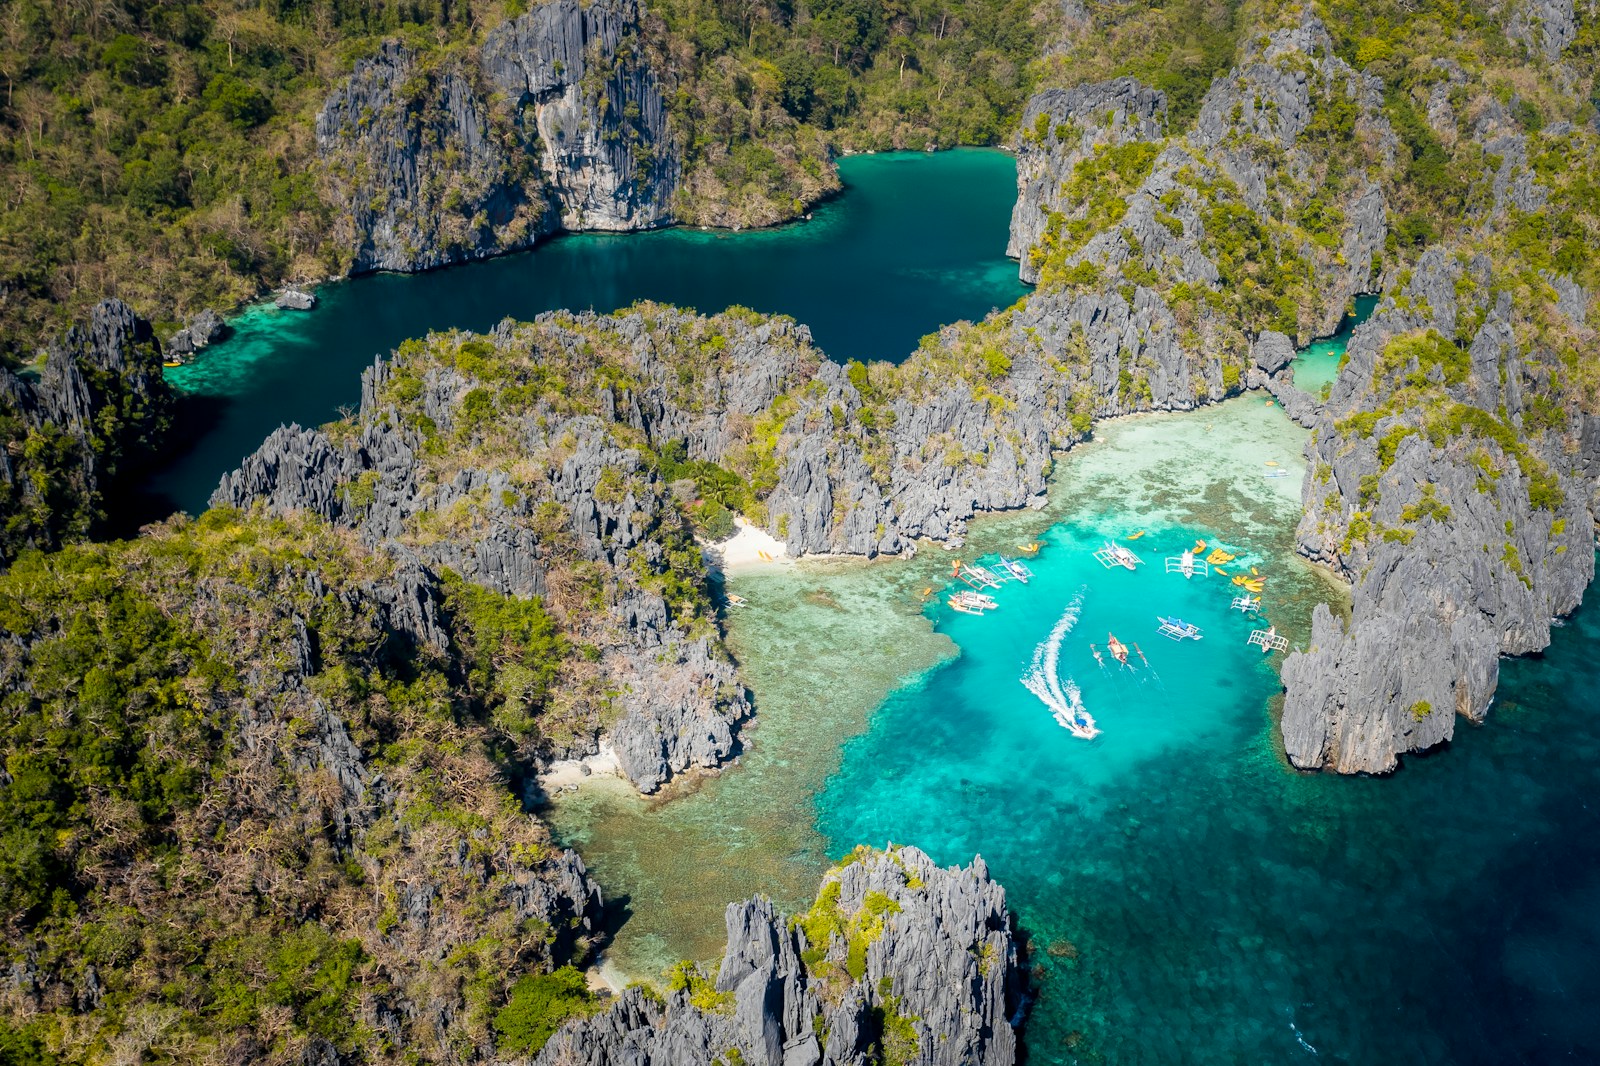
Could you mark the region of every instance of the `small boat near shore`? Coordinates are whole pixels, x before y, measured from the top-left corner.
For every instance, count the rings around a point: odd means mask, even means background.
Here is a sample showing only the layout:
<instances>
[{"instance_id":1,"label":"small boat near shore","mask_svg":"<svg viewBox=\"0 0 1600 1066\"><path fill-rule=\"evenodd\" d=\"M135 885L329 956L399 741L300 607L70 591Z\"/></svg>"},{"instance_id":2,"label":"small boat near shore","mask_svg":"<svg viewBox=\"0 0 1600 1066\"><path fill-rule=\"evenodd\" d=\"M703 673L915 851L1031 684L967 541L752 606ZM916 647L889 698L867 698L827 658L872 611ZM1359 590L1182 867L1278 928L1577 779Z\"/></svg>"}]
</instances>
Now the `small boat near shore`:
<instances>
[{"instance_id":1,"label":"small boat near shore","mask_svg":"<svg viewBox=\"0 0 1600 1066\"><path fill-rule=\"evenodd\" d=\"M1248 639L1246 644L1255 645L1261 647L1263 654L1269 654L1274 651L1285 651L1288 646L1288 639L1276 633L1275 626L1270 626L1265 630L1254 630Z\"/></svg>"},{"instance_id":2,"label":"small boat near shore","mask_svg":"<svg viewBox=\"0 0 1600 1066\"><path fill-rule=\"evenodd\" d=\"M1019 561L1000 556L996 568L1013 578L1025 584L1033 575L1031 569Z\"/></svg>"},{"instance_id":3,"label":"small boat near shore","mask_svg":"<svg viewBox=\"0 0 1600 1066\"><path fill-rule=\"evenodd\" d=\"M1108 569L1120 566L1133 572L1144 561L1129 549L1112 541L1108 540L1102 548L1093 553L1095 558Z\"/></svg>"},{"instance_id":4,"label":"small boat near shore","mask_svg":"<svg viewBox=\"0 0 1600 1066\"><path fill-rule=\"evenodd\" d=\"M955 610L962 613L981 616L988 611L998 607L998 602L991 597L972 590L963 590L952 595L946 602Z\"/></svg>"}]
</instances>

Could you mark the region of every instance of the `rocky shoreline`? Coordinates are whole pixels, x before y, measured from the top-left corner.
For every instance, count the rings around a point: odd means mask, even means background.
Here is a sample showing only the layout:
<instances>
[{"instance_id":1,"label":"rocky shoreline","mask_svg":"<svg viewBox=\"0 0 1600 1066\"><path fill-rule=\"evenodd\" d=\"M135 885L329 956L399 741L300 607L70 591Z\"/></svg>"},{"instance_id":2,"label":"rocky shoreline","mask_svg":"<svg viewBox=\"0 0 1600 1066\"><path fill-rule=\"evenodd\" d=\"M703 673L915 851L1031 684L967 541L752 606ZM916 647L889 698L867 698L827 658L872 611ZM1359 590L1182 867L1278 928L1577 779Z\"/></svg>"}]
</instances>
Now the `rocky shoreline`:
<instances>
[{"instance_id":1,"label":"rocky shoreline","mask_svg":"<svg viewBox=\"0 0 1600 1066\"><path fill-rule=\"evenodd\" d=\"M827 874L812 910L785 920L764 897L727 906L727 947L714 977L685 965L673 975L666 997L632 986L598 1015L567 1023L533 1060L541 1066L706 1062L733 1057L760 1066L861 1066L886 1060L929 1066L1010 1066L1018 1047L1012 1021L1021 1011L1023 986L1017 947L1003 889L991 879L981 857L965 868L940 868L915 847L892 848L882 852L861 848Z\"/></svg>"}]
</instances>

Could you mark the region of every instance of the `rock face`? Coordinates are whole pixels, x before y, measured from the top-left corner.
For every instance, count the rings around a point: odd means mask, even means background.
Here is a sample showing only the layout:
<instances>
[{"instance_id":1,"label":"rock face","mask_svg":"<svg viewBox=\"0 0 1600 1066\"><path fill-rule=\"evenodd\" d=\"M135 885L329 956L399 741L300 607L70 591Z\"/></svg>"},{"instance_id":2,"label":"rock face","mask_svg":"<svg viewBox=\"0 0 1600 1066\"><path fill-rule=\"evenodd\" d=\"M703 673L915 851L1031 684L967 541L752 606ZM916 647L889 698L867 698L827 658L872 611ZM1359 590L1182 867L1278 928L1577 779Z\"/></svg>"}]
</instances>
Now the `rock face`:
<instances>
[{"instance_id":1,"label":"rock face","mask_svg":"<svg viewBox=\"0 0 1600 1066\"><path fill-rule=\"evenodd\" d=\"M393 544L434 570L447 569L498 593L521 597L550 595L549 574L557 554L570 551L599 579L598 603L568 616L577 634L594 647L610 698L577 707L574 736L550 740L549 756L564 757L597 751L603 721L625 774L644 792L653 792L672 776L693 768L715 768L737 751L733 728L751 712L728 653L714 636L694 635L676 605L634 578L633 566L655 566L673 547L675 516L668 487L636 451L619 447L594 416L529 415L523 427L528 455L542 455L553 445L563 454L535 487L513 483L500 463L459 469L445 481L430 479L423 456L427 441L381 396L395 367L381 360L364 375L359 436L336 445L324 432L292 426L279 429L236 471L226 476L212 499L213 505L264 505L275 513L306 511L357 530L369 545ZM450 431L460 418L470 381L452 370L429 378L419 403L438 430ZM463 509L478 517L448 537L421 532ZM611 487L619 473L631 486L626 492ZM542 517L552 511L562 517L558 527ZM506 457L504 466L525 461L522 454Z\"/></svg>"},{"instance_id":2,"label":"rock face","mask_svg":"<svg viewBox=\"0 0 1600 1066\"><path fill-rule=\"evenodd\" d=\"M496 125L470 70L421 71L411 50L391 40L374 56L359 61L346 84L331 94L316 120L316 136L327 170L351 208L347 220L354 249L351 272L419 270L527 247L554 227L544 205L542 184L518 132Z\"/></svg>"},{"instance_id":3,"label":"rock face","mask_svg":"<svg viewBox=\"0 0 1600 1066\"><path fill-rule=\"evenodd\" d=\"M162 378L162 351L150 325L119 300L107 300L93 307L88 323L74 327L50 347L37 381L30 381L0 367L0 406L12 421L13 435L0 454L0 513L7 519L0 541L0 563L24 546L53 547L64 539L88 534L101 518L101 498L113 478L134 468L153 454L170 421L172 397ZM25 441L53 438L51 447L27 448Z\"/></svg>"},{"instance_id":4,"label":"rock face","mask_svg":"<svg viewBox=\"0 0 1600 1066\"><path fill-rule=\"evenodd\" d=\"M1003 889L990 879L981 858L963 869L942 869L913 847L882 853L860 853L826 877L817 906L804 918L787 923L764 898L727 907L728 946L714 985L718 1006L708 1009L693 1004L688 990L675 991L662 1003L633 988L603 1014L569 1023L555 1035L534 1061L541 1066L708 1063L735 1050L752 1066L859 1066L890 1059L920 1066L1005 1066L1016 1061L1016 1043L1010 1020L1020 1006L1020 978ZM828 935L827 943L810 943L812 932Z\"/></svg>"},{"instance_id":5,"label":"rock face","mask_svg":"<svg viewBox=\"0 0 1600 1066\"><path fill-rule=\"evenodd\" d=\"M457 61L441 70L422 67L411 50L394 40L357 65L346 84L330 95L317 119L318 144L328 176L350 207L351 272L419 270L523 249L558 229L633 230L666 223L682 165L667 130L665 102L638 39L639 8L630 0L555 0L492 30L484 41L477 65Z\"/></svg>"},{"instance_id":6,"label":"rock face","mask_svg":"<svg viewBox=\"0 0 1600 1066\"><path fill-rule=\"evenodd\" d=\"M1097 148L1139 141L1158 141L1166 135L1166 95L1128 77L1066 89L1045 90L1031 98L1023 114L1021 145L1018 154L1018 197L1013 212L1006 255L1021 258L1021 278L1031 283L1038 280L1038 258L1029 253L1039 246L1050 212L1072 212L1077 205L1062 202L1062 183L1080 161L1091 156Z\"/></svg>"},{"instance_id":7,"label":"rock face","mask_svg":"<svg viewBox=\"0 0 1600 1066\"><path fill-rule=\"evenodd\" d=\"M314 309L317 303L317 298L313 293L297 288L289 288L280 293L275 301L275 305L281 309L307 311Z\"/></svg>"},{"instance_id":8,"label":"rock face","mask_svg":"<svg viewBox=\"0 0 1600 1066\"><path fill-rule=\"evenodd\" d=\"M1223 267L1240 225L1240 208L1268 226L1276 219L1301 219L1305 224L1293 251L1314 277L1294 331L1301 342L1334 332L1353 295L1371 290L1387 232L1385 197L1375 179L1349 180L1342 170L1362 170L1365 162L1327 159L1326 134L1310 135L1322 126L1348 122L1353 140L1380 158L1392 156L1396 139L1382 111L1382 82L1355 70L1334 54L1331 39L1320 21L1308 14L1298 26L1263 36L1246 44L1239 68L1212 83L1192 130L1165 131L1165 99L1130 79L1041 93L1028 104L1018 155L1019 191L1007 253L1021 257L1024 280L1039 280L1041 262L1060 239L1063 225L1086 218L1099 228L1081 249L1065 250L1064 269L1086 264L1154 285L1224 290ZM1112 147L1140 142L1160 145L1152 167L1113 220L1091 214L1105 209L1092 202L1066 203L1063 189L1081 167ZM1334 206L1311 219L1302 210L1313 200Z\"/></svg>"},{"instance_id":9,"label":"rock face","mask_svg":"<svg viewBox=\"0 0 1600 1066\"><path fill-rule=\"evenodd\" d=\"M571 230L631 230L655 226L670 220L671 203L682 165L668 134L666 104L638 40L639 10L634 0L595 0L586 7L577 0L555 0L491 32L484 45L481 60L487 78L535 128L525 130L530 140L537 135L539 162L564 228Z\"/></svg>"},{"instance_id":10,"label":"rock face","mask_svg":"<svg viewBox=\"0 0 1600 1066\"><path fill-rule=\"evenodd\" d=\"M227 334L228 328L222 318L214 309L206 308L194 317L186 327L177 331L167 344L167 353L181 357L189 355L223 339Z\"/></svg>"},{"instance_id":11,"label":"rock face","mask_svg":"<svg viewBox=\"0 0 1600 1066\"><path fill-rule=\"evenodd\" d=\"M1541 348L1521 352L1512 331L1510 299L1489 297L1489 263L1433 248L1423 255L1408 286L1357 331L1327 409L1317 420L1299 535L1301 551L1352 579L1352 618L1347 628L1323 606L1315 614L1310 649L1287 658L1282 674L1287 690L1282 726L1287 753L1295 766L1354 772L1390 772L1402 752L1424 750L1451 738L1457 714L1477 721L1485 715L1497 685L1499 656L1540 650L1549 644L1551 619L1575 609L1593 576L1594 483L1600 468L1600 425L1560 393L1557 355ZM1434 394L1397 406L1387 402L1401 378ZM1464 351L1445 340L1466 331Z\"/></svg>"},{"instance_id":12,"label":"rock face","mask_svg":"<svg viewBox=\"0 0 1600 1066\"><path fill-rule=\"evenodd\" d=\"M1558 61L1566 48L1573 43L1578 33L1573 0L1514 0L1509 6L1510 13L1506 23L1507 36L1522 43L1551 63Z\"/></svg>"}]
</instances>

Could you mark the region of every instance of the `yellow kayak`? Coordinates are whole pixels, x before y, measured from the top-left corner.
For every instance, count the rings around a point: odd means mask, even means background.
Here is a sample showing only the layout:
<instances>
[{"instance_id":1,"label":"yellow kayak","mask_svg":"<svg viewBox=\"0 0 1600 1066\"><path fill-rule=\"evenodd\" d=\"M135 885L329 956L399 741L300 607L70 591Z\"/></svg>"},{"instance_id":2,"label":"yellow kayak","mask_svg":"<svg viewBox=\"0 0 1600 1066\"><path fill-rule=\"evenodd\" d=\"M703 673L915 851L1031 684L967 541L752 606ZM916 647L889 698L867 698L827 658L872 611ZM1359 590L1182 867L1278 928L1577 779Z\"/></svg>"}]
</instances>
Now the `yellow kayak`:
<instances>
[{"instance_id":1,"label":"yellow kayak","mask_svg":"<svg viewBox=\"0 0 1600 1066\"><path fill-rule=\"evenodd\" d=\"M1215 548L1206 558L1206 562L1214 566L1232 561L1236 556L1227 552L1219 548Z\"/></svg>"},{"instance_id":2,"label":"yellow kayak","mask_svg":"<svg viewBox=\"0 0 1600 1066\"><path fill-rule=\"evenodd\" d=\"M1241 574L1241 575L1232 575L1232 582L1237 585L1246 585L1251 579Z\"/></svg>"},{"instance_id":3,"label":"yellow kayak","mask_svg":"<svg viewBox=\"0 0 1600 1066\"><path fill-rule=\"evenodd\" d=\"M1264 588L1264 579L1257 578L1255 579L1247 579L1241 583L1246 590L1252 593L1261 593Z\"/></svg>"},{"instance_id":4,"label":"yellow kayak","mask_svg":"<svg viewBox=\"0 0 1600 1066\"><path fill-rule=\"evenodd\" d=\"M1259 576L1259 570L1253 565L1250 569L1252 576Z\"/></svg>"},{"instance_id":5,"label":"yellow kayak","mask_svg":"<svg viewBox=\"0 0 1600 1066\"><path fill-rule=\"evenodd\" d=\"M1213 567L1213 572L1220 576L1229 576L1227 571L1219 567Z\"/></svg>"},{"instance_id":6,"label":"yellow kayak","mask_svg":"<svg viewBox=\"0 0 1600 1066\"><path fill-rule=\"evenodd\" d=\"M1144 529L1131 534L1124 538L1130 541L1140 539L1145 533Z\"/></svg>"},{"instance_id":7,"label":"yellow kayak","mask_svg":"<svg viewBox=\"0 0 1600 1066\"><path fill-rule=\"evenodd\" d=\"M1204 539L1200 540L1197 540L1192 550L1194 554L1198 555L1205 550L1207 543Z\"/></svg>"}]
</instances>

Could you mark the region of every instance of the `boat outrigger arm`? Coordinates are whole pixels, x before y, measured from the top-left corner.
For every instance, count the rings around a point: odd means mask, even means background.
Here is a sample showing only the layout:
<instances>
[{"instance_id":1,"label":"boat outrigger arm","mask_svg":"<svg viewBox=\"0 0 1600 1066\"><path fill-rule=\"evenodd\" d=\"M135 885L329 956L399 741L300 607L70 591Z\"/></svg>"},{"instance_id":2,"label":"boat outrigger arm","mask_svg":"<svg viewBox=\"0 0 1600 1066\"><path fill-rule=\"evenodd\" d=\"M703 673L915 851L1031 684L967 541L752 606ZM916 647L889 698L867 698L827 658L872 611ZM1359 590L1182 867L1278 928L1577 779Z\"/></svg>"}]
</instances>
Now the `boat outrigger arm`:
<instances>
[{"instance_id":1,"label":"boat outrigger arm","mask_svg":"<svg viewBox=\"0 0 1600 1066\"><path fill-rule=\"evenodd\" d=\"M1195 557L1194 553L1186 550L1181 556L1165 558L1165 568L1167 573L1180 573L1187 578L1195 576L1209 576L1210 570L1206 562Z\"/></svg>"},{"instance_id":2,"label":"boat outrigger arm","mask_svg":"<svg viewBox=\"0 0 1600 1066\"><path fill-rule=\"evenodd\" d=\"M1157 631L1162 635L1178 641L1189 639L1199 640L1202 636L1201 630L1194 624L1185 622L1175 617L1158 617L1159 626Z\"/></svg>"},{"instance_id":3,"label":"boat outrigger arm","mask_svg":"<svg viewBox=\"0 0 1600 1066\"><path fill-rule=\"evenodd\" d=\"M1276 633L1275 626L1267 629L1253 631L1248 639L1247 644L1260 646L1264 654L1269 654L1273 651L1282 651L1288 648L1288 639Z\"/></svg>"},{"instance_id":4,"label":"boat outrigger arm","mask_svg":"<svg viewBox=\"0 0 1600 1066\"><path fill-rule=\"evenodd\" d=\"M1143 561L1131 550L1112 541L1107 541L1104 546L1093 553L1094 557L1106 568L1122 567L1133 571L1138 565L1142 565Z\"/></svg>"}]
</instances>

